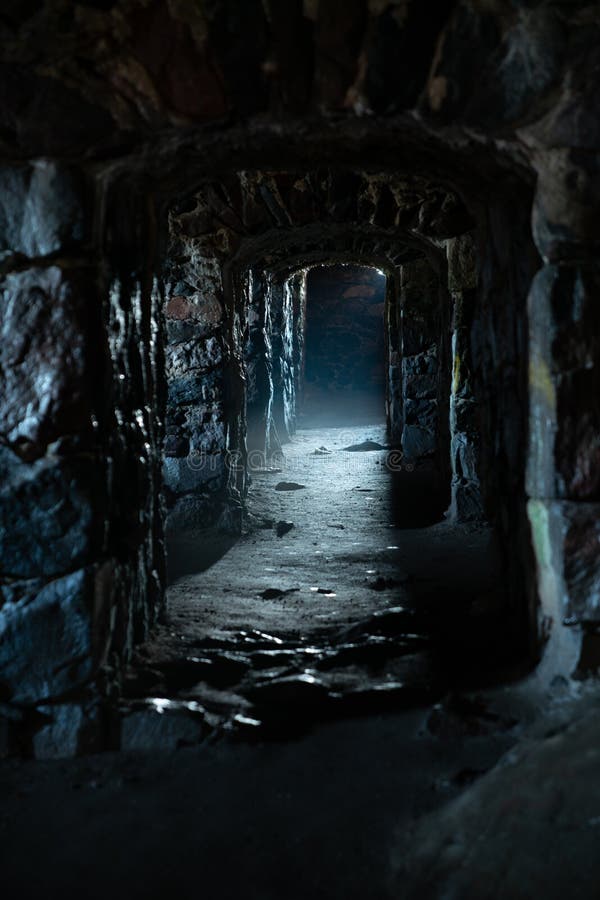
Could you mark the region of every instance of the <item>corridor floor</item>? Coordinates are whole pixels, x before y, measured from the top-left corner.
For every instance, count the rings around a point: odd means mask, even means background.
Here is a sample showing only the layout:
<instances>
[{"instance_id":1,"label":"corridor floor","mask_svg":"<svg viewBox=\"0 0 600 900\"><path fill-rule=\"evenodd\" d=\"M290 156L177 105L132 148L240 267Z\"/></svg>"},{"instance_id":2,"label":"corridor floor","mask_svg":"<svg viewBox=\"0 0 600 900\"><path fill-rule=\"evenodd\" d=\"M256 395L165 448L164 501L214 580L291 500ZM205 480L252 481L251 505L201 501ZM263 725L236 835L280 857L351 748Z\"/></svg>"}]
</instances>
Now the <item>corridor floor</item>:
<instances>
[{"instance_id":1,"label":"corridor floor","mask_svg":"<svg viewBox=\"0 0 600 900\"><path fill-rule=\"evenodd\" d=\"M341 448L368 440L384 444L381 428L302 431L287 449L282 472L254 473L246 535L238 542L206 545L186 566L208 569L180 575L171 586L169 617L152 642L142 648L127 680L121 750L73 760L0 762L0 857L3 898L162 900L167 897L246 898L250 900L440 900L510 900L533 897L597 897L597 793L590 772L597 764L597 701L592 694L579 700L565 682L535 691L531 686L479 687L504 660L496 649L505 643L496 615L499 575L487 528L450 525L442 516L443 494L428 470L387 472L385 450L345 451ZM581 834L576 857L566 857L559 844L565 829ZM294 491L276 490L282 480L306 485ZM278 538L277 522L293 522L294 527ZM561 790L567 757L570 792Z\"/></svg>"},{"instance_id":2,"label":"corridor floor","mask_svg":"<svg viewBox=\"0 0 600 900\"><path fill-rule=\"evenodd\" d=\"M386 446L384 426L301 429L278 462L253 458L246 534L235 543L213 534L190 534L174 548L178 568L168 595L168 621L138 653L126 688L131 700L156 696L200 704L220 724L267 729L267 733L286 734L319 719L427 703L455 684L500 662L503 631L497 615L502 599L499 566L487 526L452 525L444 518L448 492L431 467L414 468Z\"/></svg>"}]
</instances>

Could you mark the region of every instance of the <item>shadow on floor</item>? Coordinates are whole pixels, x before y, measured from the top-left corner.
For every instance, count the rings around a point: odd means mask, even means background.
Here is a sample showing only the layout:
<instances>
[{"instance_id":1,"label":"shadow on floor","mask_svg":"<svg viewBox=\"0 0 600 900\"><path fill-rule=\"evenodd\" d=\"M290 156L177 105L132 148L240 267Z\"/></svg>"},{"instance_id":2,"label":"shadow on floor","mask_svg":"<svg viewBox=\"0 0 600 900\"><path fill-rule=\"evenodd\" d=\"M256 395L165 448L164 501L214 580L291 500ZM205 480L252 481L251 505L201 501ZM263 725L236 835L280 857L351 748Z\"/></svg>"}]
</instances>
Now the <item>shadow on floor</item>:
<instances>
[{"instance_id":1,"label":"shadow on floor","mask_svg":"<svg viewBox=\"0 0 600 900\"><path fill-rule=\"evenodd\" d=\"M443 521L445 513L450 503L450 492L447 480L432 468L426 468L419 470L390 472L389 489L391 493L393 516L392 527L402 529L425 528Z\"/></svg>"},{"instance_id":2,"label":"shadow on floor","mask_svg":"<svg viewBox=\"0 0 600 900\"><path fill-rule=\"evenodd\" d=\"M213 529L205 529L184 534L180 534L167 537L167 577L168 585L172 584L181 577L204 572L226 555L229 550L234 546L239 538Z\"/></svg>"},{"instance_id":3,"label":"shadow on floor","mask_svg":"<svg viewBox=\"0 0 600 900\"><path fill-rule=\"evenodd\" d=\"M291 737L319 722L405 709L437 702L449 691L477 688L504 680L523 652L519 628L505 595L503 556L489 527L482 523L453 523L444 516L450 501L449 481L428 462L409 467L401 457L395 469L383 422L376 427L363 426L300 431L291 444L280 469L298 490L282 490L278 473L257 473L252 485L250 514L241 541L217 532L198 531L169 543L169 576L179 582L169 594L169 620L138 653L138 659L127 679L125 698L134 705L154 696L197 705L210 713L207 728L270 739ZM184 578L200 572L200 579Z\"/></svg>"}]
</instances>

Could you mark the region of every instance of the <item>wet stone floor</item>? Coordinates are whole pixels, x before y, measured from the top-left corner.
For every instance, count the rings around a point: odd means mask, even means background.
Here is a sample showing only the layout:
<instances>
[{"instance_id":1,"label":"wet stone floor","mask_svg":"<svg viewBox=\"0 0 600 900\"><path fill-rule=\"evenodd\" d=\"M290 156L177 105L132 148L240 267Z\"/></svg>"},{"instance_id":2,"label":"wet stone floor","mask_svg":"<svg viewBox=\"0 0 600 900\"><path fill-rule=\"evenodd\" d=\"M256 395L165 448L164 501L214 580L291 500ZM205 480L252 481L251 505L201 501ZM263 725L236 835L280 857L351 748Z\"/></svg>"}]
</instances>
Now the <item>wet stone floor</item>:
<instances>
[{"instance_id":1,"label":"wet stone floor","mask_svg":"<svg viewBox=\"0 0 600 900\"><path fill-rule=\"evenodd\" d=\"M488 672L504 665L501 577L490 531L485 525L451 525L443 515L448 503L447 489L432 468L407 466L395 451L387 449L384 426L302 429L286 447L284 457L267 465L254 459L245 532L238 541L213 533L188 534L172 548L168 616L151 641L140 648L125 681L121 736L122 749L166 748L197 743L226 732L242 739L293 736L322 721L433 704L450 691L479 686Z\"/></svg>"}]
</instances>

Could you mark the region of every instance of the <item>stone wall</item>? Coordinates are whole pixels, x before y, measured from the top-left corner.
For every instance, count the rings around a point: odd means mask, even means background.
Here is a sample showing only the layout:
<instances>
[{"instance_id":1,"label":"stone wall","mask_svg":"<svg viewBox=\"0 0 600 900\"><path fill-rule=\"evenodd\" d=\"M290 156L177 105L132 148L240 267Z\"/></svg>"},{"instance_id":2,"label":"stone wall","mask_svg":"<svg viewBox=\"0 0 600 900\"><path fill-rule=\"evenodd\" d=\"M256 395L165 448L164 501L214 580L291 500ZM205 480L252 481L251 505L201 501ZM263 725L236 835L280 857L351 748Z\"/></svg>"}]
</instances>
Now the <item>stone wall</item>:
<instances>
[{"instance_id":1,"label":"stone wall","mask_svg":"<svg viewBox=\"0 0 600 900\"><path fill-rule=\"evenodd\" d=\"M293 352L294 388L296 403L296 417L303 404L304 400L305 380L306 346L306 318L307 296L307 280L308 272L305 268L289 276L287 284L291 294L293 309L293 329L294 333Z\"/></svg>"},{"instance_id":2,"label":"stone wall","mask_svg":"<svg viewBox=\"0 0 600 900\"><path fill-rule=\"evenodd\" d=\"M160 489L164 364L162 355L161 292L152 274L152 256L142 257L130 234L144 235L146 247L152 246L153 228L139 204L131 202L127 210L130 233L124 227L125 197L102 223L103 248L95 244L90 225L94 196L93 184L83 171L41 160L32 166L2 171L6 189L0 196L1 214L11 245L5 245L1 311L3 343L0 353L5 398L0 418L2 486L0 507L0 705L10 724L8 748L42 756L106 746L105 702L118 688L120 669L136 642L144 639L163 607L164 575Z\"/></svg>"},{"instance_id":3,"label":"stone wall","mask_svg":"<svg viewBox=\"0 0 600 900\"><path fill-rule=\"evenodd\" d=\"M442 472L447 468L448 425L446 415L447 353L448 332L447 325L448 314L446 298L441 295L439 276L427 260L419 260L401 267L401 346L403 427L401 439L403 452L408 461L435 459Z\"/></svg>"},{"instance_id":4,"label":"stone wall","mask_svg":"<svg viewBox=\"0 0 600 900\"><path fill-rule=\"evenodd\" d=\"M404 408L402 369L402 309L399 301L400 293L401 270L389 270L386 279L385 322L385 339L387 370L386 385L386 417L389 437L396 446L400 444L404 422L403 418Z\"/></svg>"},{"instance_id":5,"label":"stone wall","mask_svg":"<svg viewBox=\"0 0 600 900\"><path fill-rule=\"evenodd\" d=\"M588 668L597 665L597 643L594 639L600 619L600 481L598 476L600 459L600 415L598 401L590 404L589 397L597 398L600 385L598 370L600 327L597 296L600 283L600 272L595 261L558 265L556 260L545 265L533 282L528 301L531 339L530 372L530 438L527 480L529 518L532 526L541 587L541 606L539 613L544 631L551 636L552 653L546 664L560 662L571 669L577 668L580 650L580 634L572 629L580 623L583 627L583 653L588 656ZM565 634L551 627L558 619L573 631Z\"/></svg>"},{"instance_id":6,"label":"stone wall","mask_svg":"<svg viewBox=\"0 0 600 900\"><path fill-rule=\"evenodd\" d=\"M249 272L247 324L244 359L246 382L246 398L247 446L249 453L263 454L266 460L281 447L272 429L274 388L273 381L273 356L271 338L271 310L269 300L269 291L265 273Z\"/></svg>"},{"instance_id":7,"label":"stone wall","mask_svg":"<svg viewBox=\"0 0 600 900\"><path fill-rule=\"evenodd\" d=\"M264 464L273 454L281 451L282 444L288 442L296 429L296 392L300 387L299 372L302 366L304 327L302 296L302 280L297 278L284 279L262 271L259 275L251 273L251 286L248 296L246 336L244 352L244 368L246 387L247 446L251 454L251 467Z\"/></svg>"},{"instance_id":8,"label":"stone wall","mask_svg":"<svg viewBox=\"0 0 600 900\"><path fill-rule=\"evenodd\" d=\"M184 204L183 209L173 209L170 219L171 238L166 269L166 372L168 384L168 397L163 472L169 531L173 533L217 521L222 512L227 481L224 456L227 436L224 403L224 374L227 334L221 269L217 260L199 253L193 242L198 218Z\"/></svg>"},{"instance_id":9,"label":"stone wall","mask_svg":"<svg viewBox=\"0 0 600 900\"><path fill-rule=\"evenodd\" d=\"M272 426L279 444L288 443L296 429L296 402L295 391L296 377L294 367L295 348L294 309L292 291L289 282L270 276L269 283L273 383Z\"/></svg>"},{"instance_id":10,"label":"stone wall","mask_svg":"<svg viewBox=\"0 0 600 900\"><path fill-rule=\"evenodd\" d=\"M281 451L282 445L289 441L296 429L300 398L304 390L304 370L306 315L306 272L302 270L289 275L263 272L256 284L248 311L249 334L245 356L245 370L248 387L248 448L263 453L263 460Z\"/></svg>"},{"instance_id":11,"label":"stone wall","mask_svg":"<svg viewBox=\"0 0 600 900\"><path fill-rule=\"evenodd\" d=\"M452 380L450 398L451 467L452 471L450 516L455 522L483 519L483 511L479 476L480 428L480 417L472 380L471 336L477 304L477 275L474 240L471 234L447 241L448 285L453 304L452 327Z\"/></svg>"},{"instance_id":12,"label":"stone wall","mask_svg":"<svg viewBox=\"0 0 600 900\"><path fill-rule=\"evenodd\" d=\"M478 268L477 306L471 330L471 353L473 394L476 398L480 444L478 469L485 516L494 526L499 538L498 546L503 557L508 588L507 595L515 624L515 652L535 652L532 647L517 643L538 632L531 619L537 590L526 507L525 478L528 427L527 422L528 399L527 376L528 359L527 292L538 265L539 258L529 232L529 221L512 190L523 191L522 186L506 184L506 198L488 208L485 221L476 236Z\"/></svg>"},{"instance_id":13,"label":"stone wall","mask_svg":"<svg viewBox=\"0 0 600 900\"><path fill-rule=\"evenodd\" d=\"M172 537L193 529L217 526L227 531L239 532L243 497L245 492L245 462L246 442L244 353L247 339L251 284L247 269L233 271L229 262L238 242L235 227L224 228L219 216L227 202L221 185L208 185L196 195L172 208L168 216L165 261L167 334L166 371L169 388L165 450L164 477L168 513L167 528Z\"/></svg>"}]
</instances>

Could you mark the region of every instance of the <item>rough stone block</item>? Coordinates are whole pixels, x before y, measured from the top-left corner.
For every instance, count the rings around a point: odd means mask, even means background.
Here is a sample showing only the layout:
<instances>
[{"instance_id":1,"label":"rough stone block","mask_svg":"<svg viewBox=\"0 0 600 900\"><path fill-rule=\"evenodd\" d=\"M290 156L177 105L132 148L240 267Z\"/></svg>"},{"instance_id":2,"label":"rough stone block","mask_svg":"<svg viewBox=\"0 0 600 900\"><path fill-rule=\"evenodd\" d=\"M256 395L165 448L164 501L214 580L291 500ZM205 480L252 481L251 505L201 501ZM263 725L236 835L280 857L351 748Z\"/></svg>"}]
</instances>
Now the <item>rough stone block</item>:
<instances>
[{"instance_id":1,"label":"rough stone block","mask_svg":"<svg viewBox=\"0 0 600 900\"><path fill-rule=\"evenodd\" d=\"M566 31L561 25L554 7L537 7L534 25L524 26L523 19L517 16L509 23L494 15L491 7L468 3L459 6L444 34L444 41L431 73L428 88L423 98L424 111L441 123L461 123L491 130L506 128L531 113L532 109L559 79L563 60ZM469 65L465 65L465 57L469 55Z\"/></svg>"},{"instance_id":2,"label":"rough stone block","mask_svg":"<svg viewBox=\"0 0 600 900\"><path fill-rule=\"evenodd\" d=\"M189 435L191 452L195 455L224 453L226 448L226 418L223 404L214 402L187 408L184 425L185 433Z\"/></svg>"},{"instance_id":3,"label":"rough stone block","mask_svg":"<svg viewBox=\"0 0 600 900\"><path fill-rule=\"evenodd\" d=\"M435 433L437 418L437 402L434 400L405 398L404 411L405 423L410 426L417 425L423 428L430 430Z\"/></svg>"},{"instance_id":4,"label":"rough stone block","mask_svg":"<svg viewBox=\"0 0 600 900\"><path fill-rule=\"evenodd\" d=\"M478 412L478 406L477 402L471 399L464 399L452 396L450 407L450 421L452 432L461 432L467 434L474 443L479 443Z\"/></svg>"},{"instance_id":5,"label":"rough stone block","mask_svg":"<svg viewBox=\"0 0 600 900\"><path fill-rule=\"evenodd\" d=\"M37 268L4 276L0 283L0 368L3 384L3 401L0 411L0 433L7 442L42 446L59 437L89 425L91 413L91 388L88 379L95 360L95 352L100 336L96 331L91 335L95 317L90 310L95 300L88 276L76 270L64 271L54 266L47 268Z\"/></svg>"},{"instance_id":6,"label":"rough stone block","mask_svg":"<svg viewBox=\"0 0 600 900\"><path fill-rule=\"evenodd\" d=\"M216 336L198 338L171 345L167 348L167 372L169 377L180 378L185 375L206 371L213 369L221 363L223 359L221 340Z\"/></svg>"},{"instance_id":7,"label":"rough stone block","mask_svg":"<svg viewBox=\"0 0 600 900\"><path fill-rule=\"evenodd\" d=\"M213 328L221 322L223 313L222 305L216 296L209 292L195 293L189 284L185 282L175 284L165 308L165 315L167 322L188 321L196 327L198 333L204 328Z\"/></svg>"},{"instance_id":8,"label":"rough stone block","mask_svg":"<svg viewBox=\"0 0 600 900\"><path fill-rule=\"evenodd\" d=\"M1 119L3 133L12 137L12 145L18 148L18 155L56 158L83 154L96 142L104 143L108 137L118 141L118 127L110 114L97 102L84 99L79 85L68 86L58 77L56 72L39 72L29 63L3 62L0 66L0 82L2 86L2 106ZM46 44L56 43L47 36Z\"/></svg>"},{"instance_id":9,"label":"rough stone block","mask_svg":"<svg viewBox=\"0 0 600 900\"><path fill-rule=\"evenodd\" d=\"M484 517L483 506L479 483L455 477L451 481L451 496L450 517L453 522L481 521Z\"/></svg>"},{"instance_id":10,"label":"rough stone block","mask_svg":"<svg viewBox=\"0 0 600 900\"><path fill-rule=\"evenodd\" d=\"M12 577L28 579L37 576L55 576L78 568L90 562L101 547L103 538L103 496L102 471L93 457L62 458L50 455L30 464L23 462L6 448L0 448L0 556L3 571Z\"/></svg>"},{"instance_id":11,"label":"rough stone block","mask_svg":"<svg viewBox=\"0 0 600 900\"><path fill-rule=\"evenodd\" d=\"M94 591L94 569L81 570L49 583L33 598L28 597L15 604L5 604L0 611L0 697L12 703L31 705L53 699L84 684L93 674L92 649L92 599Z\"/></svg>"},{"instance_id":12,"label":"rough stone block","mask_svg":"<svg viewBox=\"0 0 600 900\"><path fill-rule=\"evenodd\" d=\"M529 517L533 531L534 544L540 568L553 572L558 584L560 604L560 615L569 625L581 622L600 623L600 504L552 500L538 500L529 502Z\"/></svg>"},{"instance_id":13,"label":"rough stone block","mask_svg":"<svg viewBox=\"0 0 600 900\"><path fill-rule=\"evenodd\" d=\"M478 478L477 467L478 455L476 447L467 434L459 432L453 434L451 440L451 458L452 470L455 475L473 482L477 482Z\"/></svg>"},{"instance_id":14,"label":"rough stone block","mask_svg":"<svg viewBox=\"0 0 600 900\"><path fill-rule=\"evenodd\" d=\"M400 366L391 364L388 368L387 395L387 412L388 426L391 438L396 439L400 437L402 426L402 416L403 402L402 393L403 389L402 384L402 370Z\"/></svg>"},{"instance_id":15,"label":"rough stone block","mask_svg":"<svg viewBox=\"0 0 600 900\"><path fill-rule=\"evenodd\" d=\"M416 260L401 267L401 294L402 308L408 316L417 313L424 318L435 318L435 314L439 301L439 295L438 278L436 272L426 260Z\"/></svg>"},{"instance_id":16,"label":"rough stone block","mask_svg":"<svg viewBox=\"0 0 600 900\"><path fill-rule=\"evenodd\" d=\"M403 357L402 364L405 397L414 399L435 398L438 384L438 370L437 347L432 347L427 352L412 356Z\"/></svg>"},{"instance_id":17,"label":"rough stone block","mask_svg":"<svg viewBox=\"0 0 600 900\"><path fill-rule=\"evenodd\" d=\"M474 289L477 285L477 275L475 251L475 246L473 238L469 233L446 241L446 247L448 270L448 289L452 292Z\"/></svg>"},{"instance_id":18,"label":"rough stone block","mask_svg":"<svg viewBox=\"0 0 600 900\"><path fill-rule=\"evenodd\" d=\"M405 458L410 459L416 459L432 455L436 449L436 440L435 433L430 429L412 425L405 425L402 432L402 446Z\"/></svg>"},{"instance_id":19,"label":"rough stone block","mask_svg":"<svg viewBox=\"0 0 600 900\"><path fill-rule=\"evenodd\" d=\"M581 620L600 621L600 504L585 504L571 503L562 505L560 511L564 576L567 592L567 618L577 617Z\"/></svg>"},{"instance_id":20,"label":"rough stone block","mask_svg":"<svg viewBox=\"0 0 600 900\"><path fill-rule=\"evenodd\" d=\"M14 167L0 166L0 256L16 252L30 257L43 256L79 245L85 237L85 220L84 186L81 178L72 168L47 160L38 160L32 165Z\"/></svg>"},{"instance_id":21,"label":"rough stone block","mask_svg":"<svg viewBox=\"0 0 600 900\"><path fill-rule=\"evenodd\" d=\"M438 330L436 324L431 321L426 321L410 313L403 318L402 331L402 350L404 359L419 354L424 353L436 347L438 336Z\"/></svg>"},{"instance_id":22,"label":"rough stone block","mask_svg":"<svg viewBox=\"0 0 600 900\"><path fill-rule=\"evenodd\" d=\"M121 751L167 751L200 743L209 731L206 721L206 712L198 703L156 699L135 703L123 710L121 728Z\"/></svg>"},{"instance_id":23,"label":"rough stone block","mask_svg":"<svg viewBox=\"0 0 600 900\"><path fill-rule=\"evenodd\" d=\"M25 598L33 598L44 586L46 582L44 578L24 579L15 579L9 576L8 579L0 584L0 608L6 603L16 603Z\"/></svg>"},{"instance_id":24,"label":"rough stone block","mask_svg":"<svg viewBox=\"0 0 600 900\"><path fill-rule=\"evenodd\" d=\"M167 433L165 437L164 446L164 451L165 457L187 457L190 451L189 439L181 435Z\"/></svg>"},{"instance_id":25,"label":"rough stone block","mask_svg":"<svg viewBox=\"0 0 600 900\"><path fill-rule=\"evenodd\" d=\"M167 340L169 344L192 341L208 337L216 331L222 323L223 317L222 305L216 297L209 295L194 294L188 297L180 296L172 297L165 308Z\"/></svg>"},{"instance_id":26,"label":"rough stone block","mask_svg":"<svg viewBox=\"0 0 600 900\"><path fill-rule=\"evenodd\" d=\"M545 266L534 279L528 300L531 342L530 355L530 440L527 488L529 496L593 501L600 498L600 371L596 361L600 358L600 308L597 301L600 288L600 270L596 267Z\"/></svg>"},{"instance_id":27,"label":"rough stone block","mask_svg":"<svg viewBox=\"0 0 600 900\"><path fill-rule=\"evenodd\" d=\"M532 214L532 228L534 240L541 255L546 262L576 264L598 258L600 243L596 225L600 209L598 201L600 189L600 155L597 144L582 155L573 145L574 133L569 133L566 147L556 143L553 135L550 139L553 146L540 153L537 159L538 176L537 187ZM579 125L585 120L585 110L583 105L574 107ZM595 98L587 104L588 109L596 109Z\"/></svg>"},{"instance_id":28,"label":"rough stone block","mask_svg":"<svg viewBox=\"0 0 600 900\"><path fill-rule=\"evenodd\" d=\"M49 720L33 737L33 751L36 759L49 759L68 758L77 755L80 749L80 733L85 721L84 710L79 704L59 704L41 706L37 710Z\"/></svg>"},{"instance_id":29,"label":"rough stone block","mask_svg":"<svg viewBox=\"0 0 600 900\"><path fill-rule=\"evenodd\" d=\"M185 495L176 498L172 507L168 509L166 521L166 531L168 535L175 535L196 528L210 527L216 524L222 512L226 499L226 486L221 484L221 496L205 492Z\"/></svg>"},{"instance_id":30,"label":"rough stone block","mask_svg":"<svg viewBox=\"0 0 600 900\"><path fill-rule=\"evenodd\" d=\"M199 490L214 490L222 487L226 479L225 459L223 454L209 454L201 452L191 454L185 458L177 457L166 457L163 462L163 477L165 486L176 494L190 493Z\"/></svg>"},{"instance_id":31,"label":"rough stone block","mask_svg":"<svg viewBox=\"0 0 600 900\"><path fill-rule=\"evenodd\" d=\"M185 375L179 378L169 377L168 390L168 404L170 410L175 406L194 404L217 400L221 391L221 382L218 371L206 374Z\"/></svg>"}]
</instances>

